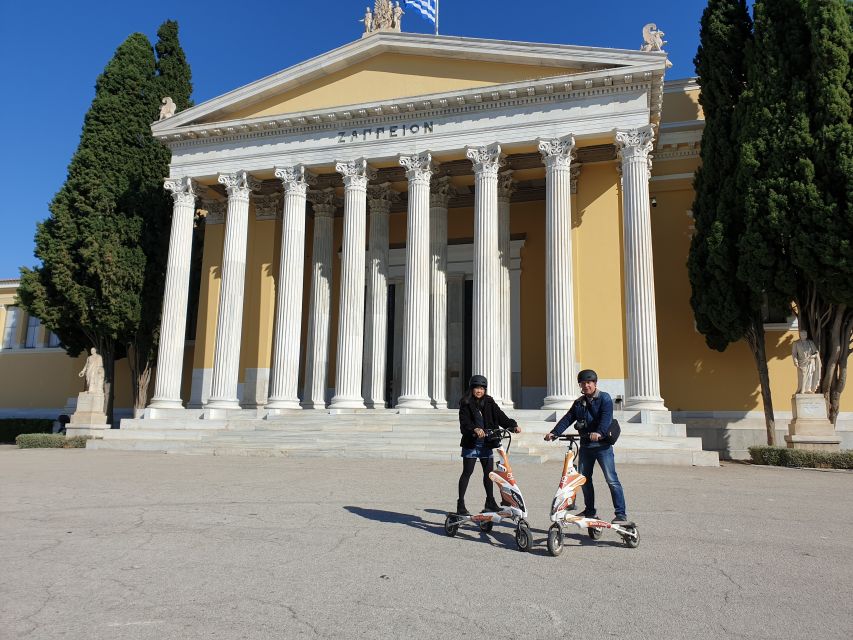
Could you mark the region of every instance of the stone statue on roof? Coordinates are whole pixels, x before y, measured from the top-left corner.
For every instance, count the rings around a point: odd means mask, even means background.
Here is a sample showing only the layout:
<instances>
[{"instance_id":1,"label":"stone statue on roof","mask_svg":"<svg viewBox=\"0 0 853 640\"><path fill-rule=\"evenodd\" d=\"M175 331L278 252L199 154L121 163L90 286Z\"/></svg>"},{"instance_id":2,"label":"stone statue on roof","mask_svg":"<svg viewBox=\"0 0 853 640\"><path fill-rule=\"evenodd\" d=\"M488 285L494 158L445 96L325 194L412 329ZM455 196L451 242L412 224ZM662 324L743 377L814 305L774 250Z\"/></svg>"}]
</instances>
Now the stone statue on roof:
<instances>
[{"instance_id":1,"label":"stone statue on roof","mask_svg":"<svg viewBox=\"0 0 853 640\"><path fill-rule=\"evenodd\" d=\"M668 43L663 40L664 32L658 29L655 23L648 23L643 28L643 35L644 43L641 47L641 51L663 51L663 46Z\"/></svg>"},{"instance_id":2,"label":"stone statue on roof","mask_svg":"<svg viewBox=\"0 0 853 640\"><path fill-rule=\"evenodd\" d=\"M159 120L161 121L170 117L174 116L176 109L176 105L172 99L172 98L167 96L167 97L162 98L160 111L159 116Z\"/></svg>"},{"instance_id":3,"label":"stone statue on roof","mask_svg":"<svg viewBox=\"0 0 853 640\"><path fill-rule=\"evenodd\" d=\"M400 5L399 1L395 3L390 0L375 0L373 11L371 12L369 7L367 7L363 20L365 27L364 36L368 35L375 32L387 31L397 32L401 32L401 20L404 12Z\"/></svg>"}]
</instances>

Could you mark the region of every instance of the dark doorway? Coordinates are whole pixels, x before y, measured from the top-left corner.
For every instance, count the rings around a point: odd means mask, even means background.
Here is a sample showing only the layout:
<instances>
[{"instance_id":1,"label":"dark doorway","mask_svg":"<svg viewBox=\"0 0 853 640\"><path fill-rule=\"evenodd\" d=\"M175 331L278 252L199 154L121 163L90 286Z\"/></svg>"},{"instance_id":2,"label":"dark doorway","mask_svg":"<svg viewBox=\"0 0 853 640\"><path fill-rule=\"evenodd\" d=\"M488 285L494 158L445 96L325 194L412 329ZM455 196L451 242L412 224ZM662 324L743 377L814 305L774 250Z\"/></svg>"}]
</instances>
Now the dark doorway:
<instances>
[{"instance_id":1,"label":"dark doorway","mask_svg":"<svg viewBox=\"0 0 853 640\"><path fill-rule=\"evenodd\" d=\"M395 325L394 321L395 315L396 285L390 283L387 287L387 323L386 346L385 387L384 399L387 407L392 406L392 399L394 372L394 345Z\"/></svg>"},{"instance_id":2,"label":"dark doorway","mask_svg":"<svg viewBox=\"0 0 853 640\"><path fill-rule=\"evenodd\" d=\"M472 357L473 341L472 337L473 331L472 323L473 307L473 280L466 280L464 288L464 365L462 385L463 385L463 393L467 392L468 382L472 374Z\"/></svg>"}]
</instances>

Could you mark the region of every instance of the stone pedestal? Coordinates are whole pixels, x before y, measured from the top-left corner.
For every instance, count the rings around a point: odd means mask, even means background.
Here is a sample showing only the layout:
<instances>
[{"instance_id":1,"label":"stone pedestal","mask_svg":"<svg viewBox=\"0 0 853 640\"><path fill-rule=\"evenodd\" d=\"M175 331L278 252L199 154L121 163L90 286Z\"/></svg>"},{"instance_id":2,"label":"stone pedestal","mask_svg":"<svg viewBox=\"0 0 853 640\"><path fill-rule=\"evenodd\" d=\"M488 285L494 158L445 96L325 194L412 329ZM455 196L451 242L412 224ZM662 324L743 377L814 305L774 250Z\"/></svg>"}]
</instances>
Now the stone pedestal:
<instances>
[{"instance_id":1,"label":"stone pedestal","mask_svg":"<svg viewBox=\"0 0 853 640\"><path fill-rule=\"evenodd\" d=\"M793 394L792 399L792 410L793 418L789 426L789 434L785 438L788 448L793 448L826 451L838 451L840 447L840 439L828 417L825 400L822 394Z\"/></svg>"},{"instance_id":2,"label":"stone pedestal","mask_svg":"<svg viewBox=\"0 0 853 640\"><path fill-rule=\"evenodd\" d=\"M66 427L67 436L92 435L104 430L110 429L111 425L107 423L107 417L104 410L105 404L105 398L103 393L91 392L82 392L78 394L76 412L70 416L70 421Z\"/></svg>"}]
</instances>

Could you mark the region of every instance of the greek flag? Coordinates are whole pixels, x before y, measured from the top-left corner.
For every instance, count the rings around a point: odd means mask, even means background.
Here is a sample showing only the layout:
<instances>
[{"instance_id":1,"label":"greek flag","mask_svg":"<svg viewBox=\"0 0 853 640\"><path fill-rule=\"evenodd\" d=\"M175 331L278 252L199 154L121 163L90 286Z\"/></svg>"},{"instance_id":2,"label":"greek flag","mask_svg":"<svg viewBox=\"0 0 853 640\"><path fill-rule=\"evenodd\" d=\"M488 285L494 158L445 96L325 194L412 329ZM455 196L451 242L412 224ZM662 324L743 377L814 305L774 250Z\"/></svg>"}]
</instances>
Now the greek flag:
<instances>
[{"instance_id":1,"label":"greek flag","mask_svg":"<svg viewBox=\"0 0 853 640\"><path fill-rule=\"evenodd\" d=\"M406 4L415 7L421 14L424 18L435 24L437 17L437 0L405 0Z\"/></svg>"}]
</instances>

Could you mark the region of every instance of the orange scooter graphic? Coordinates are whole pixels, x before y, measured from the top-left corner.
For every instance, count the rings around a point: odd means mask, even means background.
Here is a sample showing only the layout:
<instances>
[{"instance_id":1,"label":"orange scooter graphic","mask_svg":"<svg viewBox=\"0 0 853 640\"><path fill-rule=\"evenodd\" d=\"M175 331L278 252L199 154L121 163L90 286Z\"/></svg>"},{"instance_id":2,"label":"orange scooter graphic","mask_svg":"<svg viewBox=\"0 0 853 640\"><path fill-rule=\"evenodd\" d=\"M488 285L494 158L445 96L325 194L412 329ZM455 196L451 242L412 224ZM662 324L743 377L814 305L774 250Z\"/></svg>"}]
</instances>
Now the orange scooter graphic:
<instances>
[{"instance_id":1,"label":"orange scooter graphic","mask_svg":"<svg viewBox=\"0 0 853 640\"><path fill-rule=\"evenodd\" d=\"M579 437L576 433L557 437L557 440L568 442L561 479L552 504L550 517L553 523L549 528L547 543L548 549L552 556L558 556L562 552L564 536L563 525L568 522L582 529L586 528L590 538L598 540L605 529L614 530L629 548L636 548L639 544L639 532L635 523L619 525L597 519L570 513L574 506L577 489L586 483L586 478L577 471L574 462L578 449L577 441Z\"/></svg>"},{"instance_id":2,"label":"orange scooter graphic","mask_svg":"<svg viewBox=\"0 0 853 640\"><path fill-rule=\"evenodd\" d=\"M500 435L502 445L494 450L498 455L495 471L490 472L489 477L499 487L502 504L497 512L487 512L471 515L447 514L444 525L447 536L455 536L461 524L468 522L476 524L482 532L490 532L495 524L504 521L510 521L516 524L515 539L519 551L529 551L532 543L532 538L527 518L527 511L523 497L513 474L508 455L511 444L511 433L503 428L490 431L487 436ZM506 448L502 444L504 440L508 441Z\"/></svg>"}]
</instances>

